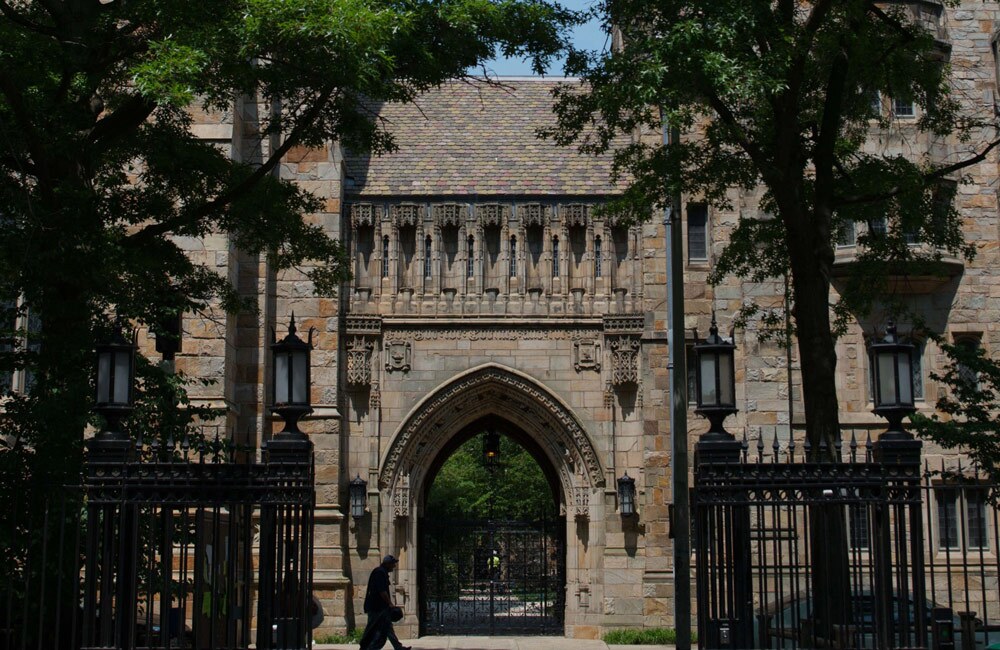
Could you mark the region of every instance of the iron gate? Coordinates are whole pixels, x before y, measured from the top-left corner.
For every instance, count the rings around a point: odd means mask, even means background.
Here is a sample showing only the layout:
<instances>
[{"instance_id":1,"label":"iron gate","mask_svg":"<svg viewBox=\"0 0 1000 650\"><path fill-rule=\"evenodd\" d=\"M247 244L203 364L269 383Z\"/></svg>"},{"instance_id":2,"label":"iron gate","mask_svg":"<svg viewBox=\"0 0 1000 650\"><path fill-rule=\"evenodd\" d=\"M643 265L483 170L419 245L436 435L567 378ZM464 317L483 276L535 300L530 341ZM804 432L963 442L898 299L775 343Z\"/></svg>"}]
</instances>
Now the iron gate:
<instances>
[{"instance_id":1,"label":"iron gate","mask_svg":"<svg viewBox=\"0 0 1000 650\"><path fill-rule=\"evenodd\" d=\"M564 630L565 588L565 527L562 519L533 522L507 521L421 521L420 600L421 634L562 635Z\"/></svg>"}]
</instances>

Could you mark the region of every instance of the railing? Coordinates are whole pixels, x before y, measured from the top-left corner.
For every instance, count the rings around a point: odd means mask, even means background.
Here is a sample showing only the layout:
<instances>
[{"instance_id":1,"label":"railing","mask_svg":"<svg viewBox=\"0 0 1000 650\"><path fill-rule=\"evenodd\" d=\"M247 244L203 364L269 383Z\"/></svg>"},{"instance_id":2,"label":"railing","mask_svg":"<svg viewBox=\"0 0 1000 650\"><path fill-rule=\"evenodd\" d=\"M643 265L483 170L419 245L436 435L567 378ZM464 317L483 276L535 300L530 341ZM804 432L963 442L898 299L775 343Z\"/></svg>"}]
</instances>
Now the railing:
<instances>
[{"instance_id":1,"label":"railing","mask_svg":"<svg viewBox=\"0 0 1000 650\"><path fill-rule=\"evenodd\" d=\"M311 445L306 441L297 445L265 449L259 463L252 456L210 445L193 448L184 443L152 446L119 445L111 450L92 445L81 486L41 501L20 500L12 517L11 560L0 572L0 650L190 648L304 649L311 645L313 517L315 499Z\"/></svg>"},{"instance_id":2,"label":"railing","mask_svg":"<svg viewBox=\"0 0 1000 650\"><path fill-rule=\"evenodd\" d=\"M835 452L840 462L809 462L810 451L802 441L779 441L777 436L746 442L729 462L698 463L692 497L698 602L699 638L703 647L720 648L980 648L1000 640L1000 575L998 511L986 499L988 488L973 469L957 467L949 472L919 464L919 442L900 453L873 443L866 432L847 432ZM950 633L954 646L941 645Z\"/></svg>"}]
</instances>

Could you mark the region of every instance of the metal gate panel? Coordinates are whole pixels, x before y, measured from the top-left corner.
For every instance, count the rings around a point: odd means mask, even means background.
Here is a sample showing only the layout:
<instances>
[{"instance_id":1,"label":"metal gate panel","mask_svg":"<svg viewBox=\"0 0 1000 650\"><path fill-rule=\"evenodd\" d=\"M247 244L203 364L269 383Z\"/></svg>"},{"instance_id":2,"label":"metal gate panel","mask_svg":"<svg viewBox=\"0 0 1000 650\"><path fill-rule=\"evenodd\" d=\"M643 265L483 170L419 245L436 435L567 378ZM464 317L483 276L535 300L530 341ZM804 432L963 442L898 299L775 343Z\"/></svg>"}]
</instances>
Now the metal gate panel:
<instances>
[{"instance_id":1,"label":"metal gate panel","mask_svg":"<svg viewBox=\"0 0 1000 650\"><path fill-rule=\"evenodd\" d=\"M565 589L565 564L564 523L561 519L535 522L511 521L421 521L420 573L421 591L420 606L422 634L561 635L564 629Z\"/></svg>"}]
</instances>

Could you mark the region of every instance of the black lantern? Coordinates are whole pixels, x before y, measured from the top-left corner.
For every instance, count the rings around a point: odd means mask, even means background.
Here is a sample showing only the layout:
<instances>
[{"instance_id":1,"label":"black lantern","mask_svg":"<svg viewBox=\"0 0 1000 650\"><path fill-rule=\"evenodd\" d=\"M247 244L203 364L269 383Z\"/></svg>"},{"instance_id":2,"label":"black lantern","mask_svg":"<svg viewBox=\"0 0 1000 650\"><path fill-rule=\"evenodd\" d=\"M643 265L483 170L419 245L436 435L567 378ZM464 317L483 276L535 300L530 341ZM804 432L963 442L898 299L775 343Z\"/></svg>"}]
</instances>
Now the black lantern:
<instances>
[{"instance_id":1,"label":"black lantern","mask_svg":"<svg viewBox=\"0 0 1000 650\"><path fill-rule=\"evenodd\" d=\"M622 517L630 517L636 515L635 498L635 480L626 473L623 476L617 479L618 494L619 500L619 509Z\"/></svg>"},{"instance_id":2,"label":"black lantern","mask_svg":"<svg viewBox=\"0 0 1000 650\"><path fill-rule=\"evenodd\" d=\"M120 430L120 421L132 410L134 397L133 392L135 357L134 335L132 341L126 340L120 326L116 326L111 339L107 342L96 346L97 363L96 368L96 393L94 410L106 419L108 429L100 433L98 437L104 440L123 440L128 437Z\"/></svg>"},{"instance_id":3,"label":"black lantern","mask_svg":"<svg viewBox=\"0 0 1000 650\"><path fill-rule=\"evenodd\" d=\"M483 448L483 457L486 468L491 470L495 469L499 466L500 454L500 435L496 430L491 428L486 431L484 435Z\"/></svg>"},{"instance_id":4,"label":"black lantern","mask_svg":"<svg viewBox=\"0 0 1000 650\"><path fill-rule=\"evenodd\" d=\"M351 515L356 520L364 517L367 507L367 482L358 475L349 484L349 496Z\"/></svg>"},{"instance_id":5,"label":"black lantern","mask_svg":"<svg viewBox=\"0 0 1000 650\"><path fill-rule=\"evenodd\" d=\"M697 413L708 418L711 426L706 437L714 439L733 439L722 426L725 418L737 412L735 397L735 344L720 337L714 311L713 312L709 337L694 346L697 361L696 370L696 381Z\"/></svg>"},{"instance_id":6,"label":"black lantern","mask_svg":"<svg viewBox=\"0 0 1000 650\"><path fill-rule=\"evenodd\" d=\"M298 430L297 422L300 418L312 411L310 400L310 354L312 347L313 328L309 329L308 341L303 341L297 336L294 316L293 312L290 322L287 336L279 341L274 340L275 336L272 331L272 405L271 410L285 420L285 429L277 435L286 437L305 438L305 434Z\"/></svg>"},{"instance_id":7,"label":"black lantern","mask_svg":"<svg viewBox=\"0 0 1000 650\"><path fill-rule=\"evenodd\" d=\"M914 412L914 386L912 368L913 345L902 341L898 338L895 324L889 320L884 339L869 344L869 361L872 374L874 394L873 398L875 414L887 418L890 427L881 439L910 439L911 437L903 428L901 419Z\"/></svg>"}]
</instances>

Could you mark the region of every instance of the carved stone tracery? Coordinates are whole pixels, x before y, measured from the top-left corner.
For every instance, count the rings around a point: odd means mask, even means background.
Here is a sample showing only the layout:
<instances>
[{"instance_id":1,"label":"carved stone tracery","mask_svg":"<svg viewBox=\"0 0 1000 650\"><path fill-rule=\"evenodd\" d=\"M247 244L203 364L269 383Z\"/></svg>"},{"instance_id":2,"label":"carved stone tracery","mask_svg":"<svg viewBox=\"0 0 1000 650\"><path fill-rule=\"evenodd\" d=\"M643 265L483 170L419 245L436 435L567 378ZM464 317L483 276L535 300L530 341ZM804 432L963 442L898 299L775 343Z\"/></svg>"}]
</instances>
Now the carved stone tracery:
<instances>
[{"instance_id":1,"label":"carved stone tracery","mask_svg":"<svg viewBox=\"0 0 1000 650\"><path fill-rule=\"evenodd\" d=\"M397 227L416 226L421 220L421 210L422 206L415 204L398 204L390 206L389 211L392 223Z\"/></svg>"},{"instance_id":2,"label":"carved stone tracery","mask_svg":"<svg viewBox=\"0 0 1000 650\"><path fill-rule=\"evenodd\" d=\"M638 361L638 355L640 347L639 338L632 336L616 336L609 339L609 346L611 351L612 369L611 383L616 386L637 386L639 382Z\"/></svg>"},{"instance_id":3,"label":"carved stone tracery","mask_svg":"<svg viewBox=\"0 0 1000 650\"><path fill-rule=\"evenodd\" d=\"M480 204L475 207L476 220L483 226L501 226L509 219L510 213L510 206L503 204Z\"/></svg>"},{"instance_id":4,"label":"carved stone tracery","mask_svg":"<svg viewBox=\"0 0 1000 650\"><path fill-rule=\"evenodd\" d=\"M589 225L589 220L590 206L585 204L570 204L561 206L560 211L563 222L568 226L585 226Z\"/></svg>"},{"instance_id":5,"label":"carved stone tracery","mask_svg":"<svg viewBox=\"0 0 1000 650\"><path fill-rule=\"evenodd\" d=\"M536 203L518 205L517 210L518 218L523 226L543 226L547 220L551 207Z\"/></svg>"},{"instance_id":6,"label":"carved stone tracery","mask_svg":"<svg viewBox=\"0 0 1000 650\"><path fill-rule=\"evenodd\" d=\"M350 206L350 213L351 223L353 227L373 227L378 220L378 207L370 203L357 203Z\"/></svg>"},{"instance_id":7,"label":"carved stone tracery","mask_svg":"<svg viewBox=\"0 0 1000 650\"><path fill-rule=\"evenodd\" d=\"M371 371L371 356L375 345L372 339L362 336L352 336L347 345L347 385L354 387L361 387L370 386L372 380Z\"/></svg>"},{"instance_id":8,"label":"carved stone tracery","mask_svg":"<svg viewBox=\"0 0 1000 650\"><path fill-rule=\"evenodd\" d=\"M466 209L464 205L458 204L438 204L432 206L432 219L437 227L458 227L465 221L466 213Z\"/></svg>"}]
</instances>

